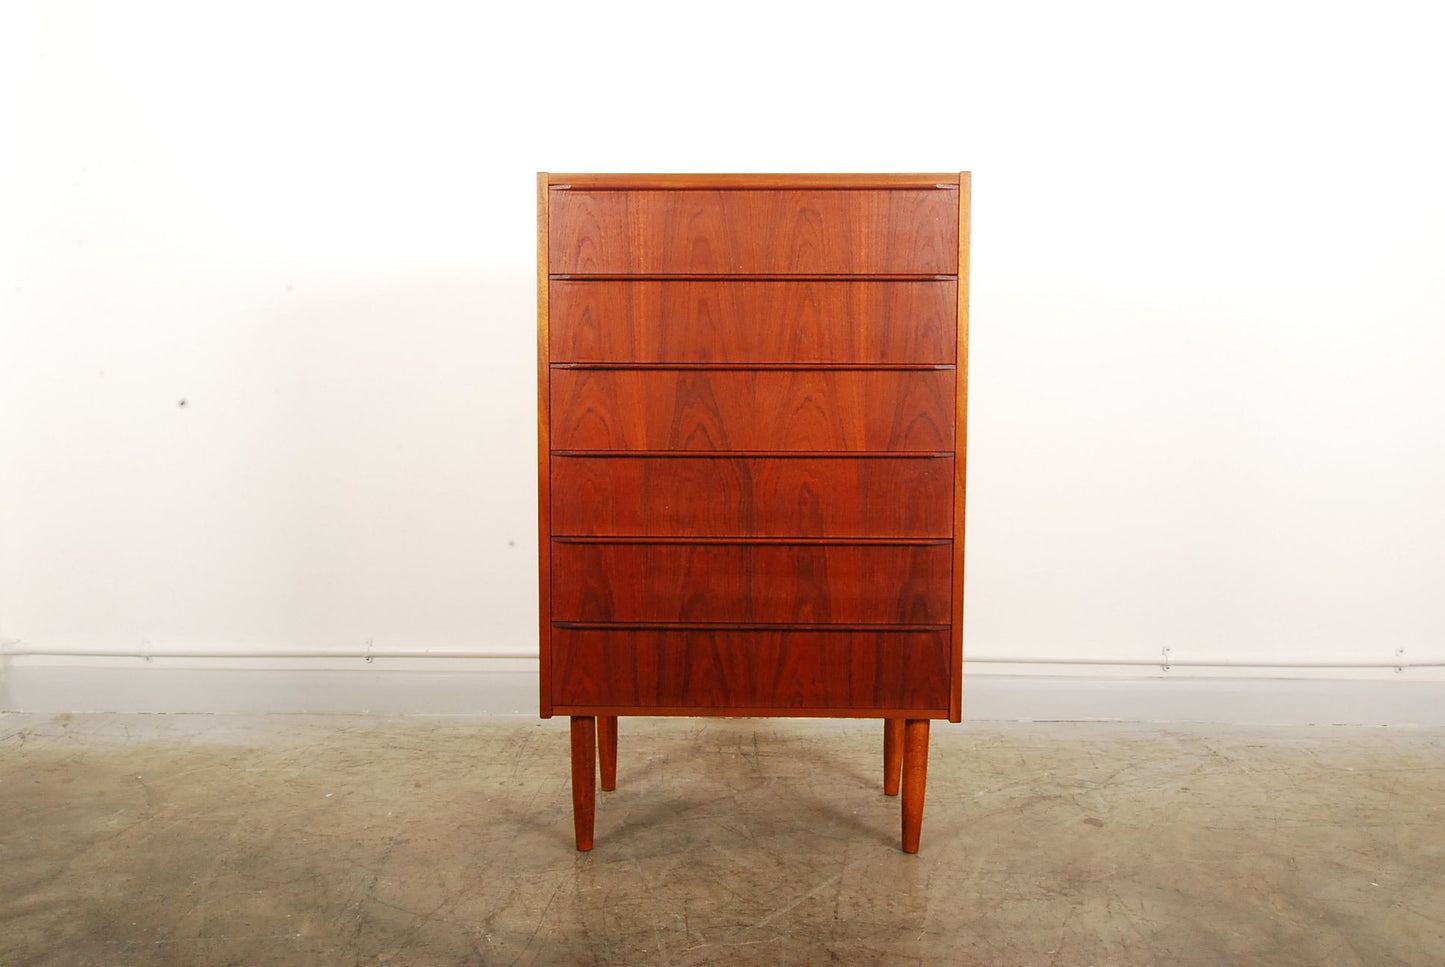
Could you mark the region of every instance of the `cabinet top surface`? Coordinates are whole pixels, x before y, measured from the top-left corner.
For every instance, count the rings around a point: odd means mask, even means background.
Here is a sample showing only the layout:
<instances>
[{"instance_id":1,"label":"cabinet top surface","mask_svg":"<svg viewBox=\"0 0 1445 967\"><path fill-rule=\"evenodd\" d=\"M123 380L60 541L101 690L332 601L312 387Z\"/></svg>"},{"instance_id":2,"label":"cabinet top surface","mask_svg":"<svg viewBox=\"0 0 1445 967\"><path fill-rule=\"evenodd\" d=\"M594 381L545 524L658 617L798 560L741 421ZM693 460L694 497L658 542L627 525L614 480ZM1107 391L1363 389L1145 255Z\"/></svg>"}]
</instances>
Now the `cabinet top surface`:
<instances>
[{"instance_id":1,"label":"cabinet top surface","mask_svg":"<svg viewBox=\"0 0 1445 967\"><path fill-rule=\"evenodd\" d=\"M556 190L575 189L607 190L614 189L766 189L809 188L815 189L912 188L956 189L969 180L969 172L915 173L776 173L772 174L720 173L707 174L641 173L561 173L543 172L548 187Z\"/></svg>"}]
</instances>

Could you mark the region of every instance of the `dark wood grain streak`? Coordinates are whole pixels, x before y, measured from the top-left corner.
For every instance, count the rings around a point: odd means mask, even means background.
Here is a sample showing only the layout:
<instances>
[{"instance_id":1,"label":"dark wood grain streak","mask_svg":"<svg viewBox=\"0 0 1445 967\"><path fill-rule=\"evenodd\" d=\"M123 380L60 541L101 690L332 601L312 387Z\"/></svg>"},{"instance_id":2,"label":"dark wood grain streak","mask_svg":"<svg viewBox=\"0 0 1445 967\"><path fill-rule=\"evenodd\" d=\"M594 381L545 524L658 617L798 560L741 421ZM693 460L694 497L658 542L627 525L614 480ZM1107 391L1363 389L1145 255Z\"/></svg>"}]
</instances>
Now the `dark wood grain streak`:
<instances>
[{"instance_id":1,"label":"dark wood grain streak","mask_svg":"<svg viewBox=\"0 0 1445 967\"><path fill-rule=\"evenodd\" d=\"M642 706L649 707L690 706L741 709L775 707L800 709L850 706L858 709L939 707L947 705L949 646L947 632L854 632L614 631L557 629L554 633L554 702L566 706Z\"/></svg>"},{"instance_id":2,"label":"dark wood grain streak","mask_svg":"<svg viewBox=\"0 0 1445 967\"><path fill-rule=\"evenodd\" d=\"M555 449L656 450L709 450L950 451L954 445L954 372L938 370L905 372L770 371L554 370L551 376L551 440Z\"/></svg>"},{"instance_id":3,"label":"dark wood grain streak","mask_svg":"<svg viewBox=\"0 0 1445 967\"><path fill-rule=\"evenodd\" d=\"M954 192L920 189L836 191L802 190L550 191L550 273L666 274L671 273L892 273L953 274L958 267L957 197Z\"/></svg>"},{"instance_id":4,"label":"dark wood grain streak","mask_svg":"<svg viewBox=\"0 0 1445 967\"><path fill-rule=\"evenodd\" d=\"M862 282L554 281L550 283L553 362L777 363L952 364L955 360L957 281Z\"/></svg>"},{"instance_id":5,"label":"dark wood grain streak","mask_svg":"<svg viewBox=\"0 0 1445 967\"><path fill-rule=\"evenodd\" d=\"M898 624L948 624L952 548L946 544L918 546L824 545L694 545L578 544L556 543L553 547L553 616L555 621L684 622L756 622Z\"/></svg>"},{"instance_id":6,"label":"dark wood grain streak","mask_svg":"<svg viewBox=\"0 0 1445 967\"><path fill-rule=\"evenodd\" d=\"M782 459L760 458L624 458L554 457L552 461L552 522L554 535L850 537L952 537L953 459L885 458L862 460L841 457Z\"/></svg>"}]
</instances>

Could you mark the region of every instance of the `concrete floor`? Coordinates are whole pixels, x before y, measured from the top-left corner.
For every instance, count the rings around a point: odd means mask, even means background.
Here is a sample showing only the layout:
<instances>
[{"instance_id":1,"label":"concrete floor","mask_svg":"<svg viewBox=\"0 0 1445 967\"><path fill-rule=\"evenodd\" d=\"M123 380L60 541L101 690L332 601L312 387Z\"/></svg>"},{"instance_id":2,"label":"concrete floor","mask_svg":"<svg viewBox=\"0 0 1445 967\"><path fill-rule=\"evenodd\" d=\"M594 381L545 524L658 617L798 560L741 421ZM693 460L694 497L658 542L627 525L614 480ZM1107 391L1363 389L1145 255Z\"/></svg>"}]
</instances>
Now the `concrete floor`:
<instances>
[{"instance_id":1,"label":"concrete floor","mask_svg":"<svg viewBox=\"0 0 1445 967\"><path fill-rule=\"evenodd\" d=\"M861 964L874 965L1445 964L1445 731L1340 728L1215 730L1085 724L935 724L921 855L900 853L898 802L880 794L881 729L876 723L756 720L622 720L619 791L599 795L596 851L572 850L566 721L402 719L329 716L42 716L0 715L0 965L282 965Z\"/></svg>"}]
</instances>

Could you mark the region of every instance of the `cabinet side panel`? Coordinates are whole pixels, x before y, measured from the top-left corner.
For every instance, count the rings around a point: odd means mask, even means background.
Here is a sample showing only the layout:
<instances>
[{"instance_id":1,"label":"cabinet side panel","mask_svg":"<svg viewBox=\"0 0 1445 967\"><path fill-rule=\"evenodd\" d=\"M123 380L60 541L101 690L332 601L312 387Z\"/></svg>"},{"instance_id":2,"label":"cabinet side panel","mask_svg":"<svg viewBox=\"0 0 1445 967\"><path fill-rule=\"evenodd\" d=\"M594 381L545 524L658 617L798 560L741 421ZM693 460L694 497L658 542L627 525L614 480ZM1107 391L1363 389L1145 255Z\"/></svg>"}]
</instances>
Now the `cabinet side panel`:
<instances>
[{"instance_id":1,"label":"cabinet side panel","mask_svg":"<svg viewBox=\"0 0 1445 967\"><path fill-rule=\"evenodd\" d=\"M969 317L971 173L962 171L959 178L957 319L958 327L957 346L955 444L954 481L952 599L950 721L961 721L963 611L965 556Z\"/></svg>"},{"instance_id":2,"label":"cabinet side panel","mask_svg":"<svg viewBox=\"0 0 1445 967\"><path fill-rule=\"evenodd\" d=\"M550 365L548 259L549 246L548 219L549 190L547 173L542 172L537 175L538 226L537 231L538 425L539 647L540 714L545 719L553 714L551 691L551 620L550 607L551 495L549 387Z\"/></svg>"}]
</instances>

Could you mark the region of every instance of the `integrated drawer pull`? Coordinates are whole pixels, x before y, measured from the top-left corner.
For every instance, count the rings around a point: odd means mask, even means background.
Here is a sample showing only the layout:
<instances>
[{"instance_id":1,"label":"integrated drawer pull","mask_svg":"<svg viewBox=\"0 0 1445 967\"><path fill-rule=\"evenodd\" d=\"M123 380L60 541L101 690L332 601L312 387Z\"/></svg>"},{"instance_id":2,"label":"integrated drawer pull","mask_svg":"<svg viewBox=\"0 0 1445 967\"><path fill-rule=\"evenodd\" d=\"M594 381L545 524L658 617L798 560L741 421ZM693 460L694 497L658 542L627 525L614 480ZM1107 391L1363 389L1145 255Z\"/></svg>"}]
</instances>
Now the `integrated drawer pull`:
<instances>
[{"instance_id":1,"label":"integrated drawer pull","mask_svg":"<svg viewBox=\"0 0 1445 967\"><path fill-rule=\"evenodd\" d=\"M959 284L952 278L881 281L850 279L803 280L791 279L594 280L553 278L547 285L550 321L549 360L554 364L782 365L952 365L956 362Z\"/></svg>"},{"instance_id":2,"label":"integrated drawer pull","mask_svg":"<svg viewBox=\"0 0 1445 967\"><path fill-rule=\"evenodd\" d=\"M626 191L570 191L556 193L549 203L549 272L555 274L822 274L956 274L960 257L956 195L929 189L667 190L641 189Z\"/></svg>"},{"instance_id":3,"label":"integrated drawer pull","mask_svg":"<svg viewBox=\"0 0 1445 967\"><path fill-rule=\"evenodd\" d=\"M954 458L918 459L902 456L861 460L837 455L805 458L748 457L726 458L695 457L555 456L551 459L551 527L554 535L602 535L828 537L953 537Z\"/></svg>"}]
</instances>

